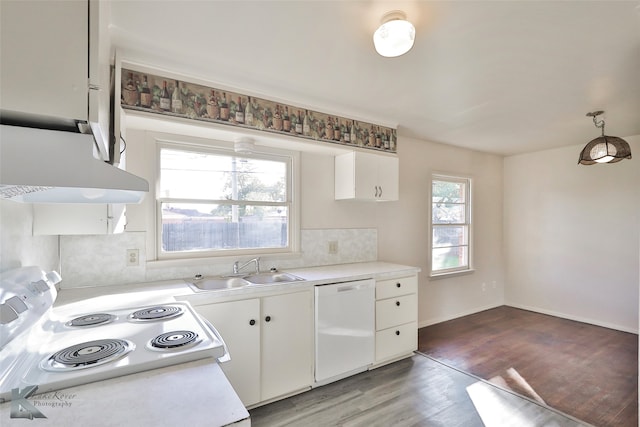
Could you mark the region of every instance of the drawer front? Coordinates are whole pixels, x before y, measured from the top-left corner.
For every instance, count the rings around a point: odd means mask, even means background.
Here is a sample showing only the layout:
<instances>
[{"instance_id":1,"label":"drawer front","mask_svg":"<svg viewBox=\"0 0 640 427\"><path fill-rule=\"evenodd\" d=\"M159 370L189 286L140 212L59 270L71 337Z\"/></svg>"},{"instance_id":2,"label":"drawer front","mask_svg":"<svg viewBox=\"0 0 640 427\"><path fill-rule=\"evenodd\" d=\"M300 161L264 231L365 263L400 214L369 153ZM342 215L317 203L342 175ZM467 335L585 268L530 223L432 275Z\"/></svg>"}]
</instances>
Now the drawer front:
<instances>
[{"instance_id":1,"label":"drawer front","mask_svg":"<svg viewBox=\"0 0 640 427\"><path fill-rule=\"evenodd\" d=\"M377 300L415 293L417 293L417 283L418 285L417 275L410 276L386 280L381 280L376 282L376 298Z\"/></svg>"},{"instance_id":2,"label":"drawer front","mask_svg":"<svg viewBox=\"0 0 640 427\"><path fill-rule=\"evenodd\" d=\"M394 326L417 321L417 294L414 294L391 298L380 301L376 301L376 330L382 330Z\"/></svg>"},{"instance_id":3,"label":"drawer front","mask_svg":"<svg viewBox=\"0 0 640 427\"><path fill-rule=\"evenodd\" d=\"M410 353L417 350L417 321L383 330L376 333L376 360L377 362L397 356Z\"/></svg>"}]
</instances>

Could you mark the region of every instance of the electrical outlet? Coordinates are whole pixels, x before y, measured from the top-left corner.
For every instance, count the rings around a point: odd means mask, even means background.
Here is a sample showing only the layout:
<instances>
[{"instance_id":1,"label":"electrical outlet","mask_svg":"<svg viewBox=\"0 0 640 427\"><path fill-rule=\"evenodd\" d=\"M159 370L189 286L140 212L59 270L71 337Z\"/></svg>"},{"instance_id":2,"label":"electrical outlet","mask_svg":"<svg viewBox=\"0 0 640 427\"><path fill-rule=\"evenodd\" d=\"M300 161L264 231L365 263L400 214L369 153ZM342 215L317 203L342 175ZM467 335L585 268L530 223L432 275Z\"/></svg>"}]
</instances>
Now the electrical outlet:
<instances>
[{"instance_id":1,"label":"electrical outlet","mask_svg":"<svg viewBox=\"0 0 640 427\"><path fill-rule=\"evenodd\" d=\"M331 254L338 254L338 241L329 241L328 248L328 253Z\"/></svg>"},{"instance_id":2,"label":"electrical outlet","mask_svg":"<svg viewBox=\"0 0 640 427\"><path fill-rule=\"evenodd\" d=\"M483 282L481 286L482 288L482 292L485 292L486 290L486 283Z\"/></svg>"},{"instance_id":3,"label":"electrical outlet","mask_svg":"<svg viewBox=\"0 0 640 427\"><path fill-rule=\"evenodd\" d=\"M496 289L497 285L497 283L494 279L494 281L492 281L492 288L495 289Z\"/></svg>"},{"instance_id":4,"label":"electrical outlet","mask_svg":"<svg viewBox=\"0 0 640 427\"><path fill-rule=\"evenodd\" d=\"M126 265L129 266L138 266L139 264L139 249L127 249L126 258Z\"/></svg>"}]
</instances>

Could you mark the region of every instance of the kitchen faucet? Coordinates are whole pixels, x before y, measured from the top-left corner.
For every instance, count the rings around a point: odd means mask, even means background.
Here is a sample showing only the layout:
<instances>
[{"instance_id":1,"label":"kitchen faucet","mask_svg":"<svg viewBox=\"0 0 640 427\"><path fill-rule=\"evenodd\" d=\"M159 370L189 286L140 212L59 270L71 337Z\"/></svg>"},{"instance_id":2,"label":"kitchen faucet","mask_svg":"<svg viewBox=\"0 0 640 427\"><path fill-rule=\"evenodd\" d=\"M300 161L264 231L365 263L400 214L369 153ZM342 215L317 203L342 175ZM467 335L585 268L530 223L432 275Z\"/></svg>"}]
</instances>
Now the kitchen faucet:
<instances>
[{"instance_id":1,"label":"kitchen faucet","mask_svg":"<svg viewBox=\"0 0 640 427\"><path fill-rule=\"evenodd\" d=\"M241 269L242 269L253 262L255 262L256 266L256 270L255 272L256 274L260 274L260 267L259 263L260 257L256 257L239 266L239 261L234 262L233 269L233 274L238 274Z\"/></svg>"}]
</instances>

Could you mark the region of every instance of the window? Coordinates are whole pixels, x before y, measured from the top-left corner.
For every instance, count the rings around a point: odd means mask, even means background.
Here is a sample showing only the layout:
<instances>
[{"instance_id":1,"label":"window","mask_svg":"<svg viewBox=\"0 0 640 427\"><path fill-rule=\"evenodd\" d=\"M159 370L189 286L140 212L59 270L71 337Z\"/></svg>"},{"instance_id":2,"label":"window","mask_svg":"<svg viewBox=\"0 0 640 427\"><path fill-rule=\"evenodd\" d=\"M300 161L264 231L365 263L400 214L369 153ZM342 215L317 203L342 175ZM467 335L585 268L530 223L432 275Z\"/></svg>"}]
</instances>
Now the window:
<instances>
[{"instance_id":1,"label":"window","mask_svg":"<svg viewBox=\"0 0 640 427\"><path fill-rule=\"evenodd\" d=\"M159 149L158 234L158 250L160 258L174 258L192 256L231 255L272 252L288 252L292 250L292 198L291 189L292 157L272 154L242 154L229 150L219 150L187 146L162 145Z\"/></svg>"},{"instance_id":2,"label":"window","mask_svg":"<svg viewBox=\"0 0 640 427\"><path fill-rule=\"evenodd\" d=\"M470 249L469 240L471 223L470 218L470 180L465 178L435 175L432 178L431 205L431 274L435 275L470 270Z\"/></svg>"}]
</instances>

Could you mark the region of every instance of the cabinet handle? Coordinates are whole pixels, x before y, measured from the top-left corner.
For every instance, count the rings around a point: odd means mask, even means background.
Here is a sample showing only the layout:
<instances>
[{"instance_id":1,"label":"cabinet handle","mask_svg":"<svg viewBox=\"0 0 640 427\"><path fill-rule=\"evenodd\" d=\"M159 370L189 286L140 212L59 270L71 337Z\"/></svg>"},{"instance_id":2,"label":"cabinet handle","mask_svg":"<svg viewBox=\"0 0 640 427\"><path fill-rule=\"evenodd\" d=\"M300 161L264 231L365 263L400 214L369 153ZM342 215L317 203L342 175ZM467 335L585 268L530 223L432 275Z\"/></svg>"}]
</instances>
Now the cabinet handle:
<instances>
[{"instance_id":1,"label":"cabinet handle","mask_svg":"<svg viewBox=\"0 0 640 427\"><path fill-rule=\"evenodd\" d=\"M400 301L396 301L396 306L400 307L398 306L400 306Z\"/></svg>"},{"instance_id":2,"label":"cabinet handle","mask_svg":"<svg viewBox=\"0 0 640 427\"><path fill-rule=\"evenodd\" d=\"M400 335L400 331L398 330L397 329L395 333L398 337Z\"/></svg>"},{"instance_id":3,"label":"cabinet handle","mask_svg":"<svg viewBox=\"0 0 640 427\"><path fill-rule=\"evenodd\" d=\"M249 322L249 323L251 326L255 325L256 321L253 319L252 318Z\"/></svg>"},{"instance_id":4,"label":"cabinet handle","mask_svg":"<svg viewBox=\"0 0 640 427\"><path fill-rule=\"evenodd\" d=\"M374 188L375 192L374 197L377 198L378 196L378 187L377 184Z\"/></svg>"},{"instance_id":5,"label":"cabinet handle","mask_svg":"<svg viewBox=\"0 0 640 427\"><path fill-rule=\"evenodd\" d=\"M401 283L399 282L396 283L397 288L400 288L401 287Z\"/></svg>"},{"instance_id":6,"label":"cabinet handle","mask_svg":"<svg viewBox=\"0 0 640 427\"><path fill-rule=\"evenodd\" d=\"M270 322L271 320L271 316L266 316L265 319L266 322Z\"/></svg>"},{"instance_id":7,"label":"cabinet handle","mask_svg":"<svg viewBox=\"0 0 640 427\"><path fill-rule=\"evenodd\" d=\"M383 193L383 190L381 185L379 188L379 197L382 197Z\"/></svg>"}]
</instances>

